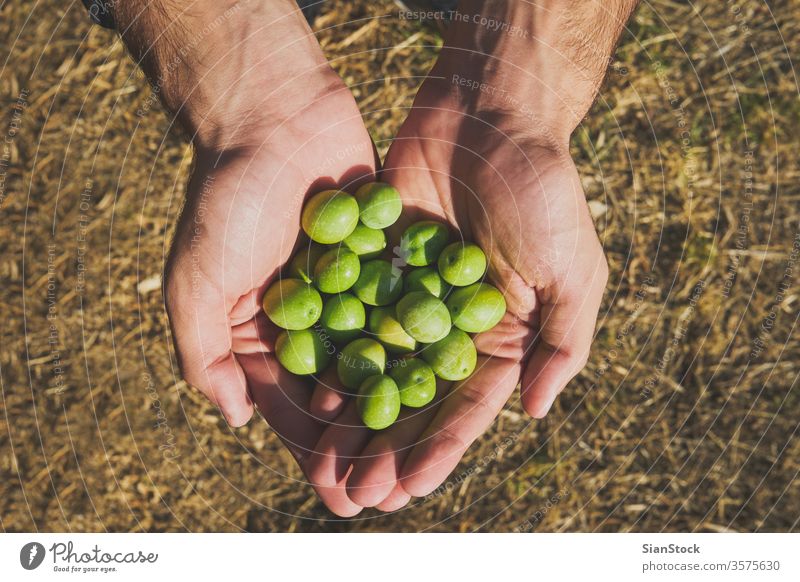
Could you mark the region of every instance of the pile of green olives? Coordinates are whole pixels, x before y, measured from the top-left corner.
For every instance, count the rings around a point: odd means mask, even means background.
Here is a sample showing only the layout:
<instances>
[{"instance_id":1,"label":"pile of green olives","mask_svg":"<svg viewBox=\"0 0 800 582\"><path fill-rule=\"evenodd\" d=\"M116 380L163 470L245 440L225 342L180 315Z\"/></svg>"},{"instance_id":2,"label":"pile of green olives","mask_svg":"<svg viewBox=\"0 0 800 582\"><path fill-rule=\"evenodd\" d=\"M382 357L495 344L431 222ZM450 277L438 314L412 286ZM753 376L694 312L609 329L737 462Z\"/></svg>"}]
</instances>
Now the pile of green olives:
<instances>
[{"instance_id":1,"label":"pile of green olives","mask_svg":"<svg viewBox=\"0 0 800 582\"><path fill-rule=\"evenodd\" d=\"M466 379L475 369L478 354L470 335L487 331L499 323L506 311L506 300L497 288L483 281L488 262L482 249L473 243L451 240L449 227L440 222L427 220L411 224L403 233L392 257L385 230L399 219L404 208L398 191L389 184L377 182L361 186L354 195L338 190L322 191L309 199L302 210L301 226L309 238L289 263L286 271L268 288L263 298L263 308L270 321L282 329L275 346L277 358L285 369L296 375L317 375L335 361L339 381L356 398L361 418L367 427L380 431L396 422L402 406L418 408L428 405L436 395L436 377L452 382Z\"/></svg>"}]
</instances>

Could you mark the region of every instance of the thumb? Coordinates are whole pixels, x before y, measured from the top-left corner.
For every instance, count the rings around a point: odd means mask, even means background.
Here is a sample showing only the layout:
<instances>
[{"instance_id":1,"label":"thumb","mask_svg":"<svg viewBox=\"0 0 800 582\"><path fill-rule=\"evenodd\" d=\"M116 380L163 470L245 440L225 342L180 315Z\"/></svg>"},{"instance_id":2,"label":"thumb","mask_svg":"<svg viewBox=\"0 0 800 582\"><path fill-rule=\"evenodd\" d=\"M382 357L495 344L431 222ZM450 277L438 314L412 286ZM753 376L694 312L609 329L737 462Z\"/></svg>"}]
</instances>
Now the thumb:
<instances>
[{"instance_id":1,"label":"thumb","mask_svg":"<svg viewBox=\"0 0 800 582\"><path fill-rule=\"evenodd\" d=\"M221 291L199 278L193 278L185 267L185 261L179 258L168 270L165 280L165 299L181 371L186 381L197 389L221 410L230 425L236 427L246 424L253 414L253 404L248 394L246 377L232 350L232 332L229 317Z\"/></svg>"},{"instance_id":2,"label":"thumb","mask_svg":"<svg viewBox=\"0 0 800 582\"><path fill-rule=\"evenodd\" d=\"M535 418L544 418L557 396L572 378L578 374L587 362L593 338L598 313L607 278L607 267L604 260L599 263L600 268L591 274L588 285L569 285L568 290L560 292L551 302L543 301L540 315L541 327L533 352L522 376L521 389L521 400L526 411Z\"/></svg>"}]
</instances>

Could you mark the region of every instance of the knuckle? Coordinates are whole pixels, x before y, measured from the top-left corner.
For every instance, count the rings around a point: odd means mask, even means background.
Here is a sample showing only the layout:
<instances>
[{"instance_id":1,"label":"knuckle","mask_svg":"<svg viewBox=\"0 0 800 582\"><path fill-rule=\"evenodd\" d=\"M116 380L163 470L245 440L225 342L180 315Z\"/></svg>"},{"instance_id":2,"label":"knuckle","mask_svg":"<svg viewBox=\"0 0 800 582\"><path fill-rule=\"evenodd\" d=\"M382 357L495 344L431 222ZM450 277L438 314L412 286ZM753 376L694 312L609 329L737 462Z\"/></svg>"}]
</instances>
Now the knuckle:
<instances>
[{"instance_id":1,"label":"knuckle","mask_svg":"<svg viewBox=\"0 0 800 582\"><path fill-rule=\"evenodd\" d=\"M437 430L432 439L431 447L435 450L440 450L446 453L453 454L467 449L468 445L460 435L448 425Z\"/></svg>"},{"instance_id":2,"label":"knuckle","mask_svg":"<svg viewBox=\"0 0 800 582\"><path fill-rule=\"evenodd\" d=\"M458 395L464 403L468 414L482 414L488 412L490 408L485 396L477 389L468 384L463 384L458 387Z\"/></svg>"}]
</instances>

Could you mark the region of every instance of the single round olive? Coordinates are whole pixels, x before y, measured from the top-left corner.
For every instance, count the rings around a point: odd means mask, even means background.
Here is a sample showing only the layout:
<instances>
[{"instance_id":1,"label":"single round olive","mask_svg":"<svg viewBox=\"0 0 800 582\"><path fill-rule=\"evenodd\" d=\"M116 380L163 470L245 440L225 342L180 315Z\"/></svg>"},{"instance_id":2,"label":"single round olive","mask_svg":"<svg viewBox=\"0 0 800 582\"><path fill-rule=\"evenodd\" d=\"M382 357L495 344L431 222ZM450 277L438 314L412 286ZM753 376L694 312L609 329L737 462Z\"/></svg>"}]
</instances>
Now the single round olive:
<instances>
[{"instance_id":1,"label":"single round olive","mask_svg":"<svg viewBox=\"0 0 800 582\"><path fill-rule=\"evenodd\" d=\"M414 266L426 266L434 263L441 252L447 244L449 237L449 230L444 224L434 221L422 221L411 225L406 229L401 238L400 249L401 257L408 264Z\"/></svg>"},{"instance_id":2,"label":"single round olive","mask_svg":"<svg viewBox=\"0 0 800 582\"><path fill-rule=\"evenodd\" d=\"M417 347L417 341L405 331L396 316L395 306L386 306L372 308L369 318L369 330L385 347L389 352L398 353L405 353L414 351Z\"/></svg>"},{"instance_id":3,"label":"single round olive","mask_svg":"<svg viewBox=\"0 0 800 582\"><path fill-rule=\"evenodd\" d=\"M301 279L307 283L311 283L313 278L314 268L320 256L326 252L326 248L319 244L312 242L308 242L301 247L289 263L289 276L293 278Z\"/></svg>"},{"instance_id":4,"label":"single round olive","mask_svg":"<svg viewBox=\"0 0 800 582\"><path fill-rule=\"evenodd\" d=\"M282 366L291 373L298 375L316 374L322 371L327 365L330 359L330 355L323 341L315 329L304 329L302 330L291 330L283 331L277 338L275 348L277 357Z\"/></svg>"},{"instance_id":5,"label":"single round olive","mask_svg":"<svg viewBox=\"0 0 800 582\"><path fill-rule=\"evenodd\" d=\"M425 346L421 353L422 358L429 364L437 376L445 380L456 381L466 379L473 371L477 363L477 351L469 335L458 328L452 328L449 334L444 338L432 344Z\"/></svg>"},{"instance_id":6,"label":"single round olive","mask_svg":"<svg viewBox=\"0 0 800 582\"><path fill-rule=\"evenodd\" d=\"M325 252L316 263L314 271L314 282L320 291L332 294L344 292L354 285L360 273L361 264L357 255L345 247L336 247Z\"/></svg>"},{"instance_id":7,"label":"single round olive","mask_svg":"<svg viewBox=\"0 0 800 582\"><path fill-rule=\"evenodd\" d=\"M386 354L382 344L370 338L359 338L346 345L338 355L337 372L342 385L351 390L356 390L366 378L383 373L386 363Z\"/></svg>"},{"instance_id":8,"label":"single round olive","mask_svg":"<svg viewBox=\"0 0 800 582\"><path fill-rule=\"evenodd\" d=\"M398 319L408 334L418 341L425 343L433 343L447 336L451 327L451 321L449 312L445 304L439 299L429 293L422 291L416 291L405 295L397 304L396 310Z\"/></svg>"},{"instance_id":9,"label":"single round olive","mask_svg":"<svg viewBox=\"0 0 800 582\"><path fill-rule=\"evenodd\" d=\"M358 222L359 211L356 199L351 195L341 191L329 190L317 194L307 201L303 209L301 220L302 226L307 235L314 241L323 244L332 244L339 243L352 233Z\"/></svg>"},{"instance_id":10,"label":"single round olive","mask_svg":"<svg viewBox=\"0 0 800 582\"><path fill-rule=\"evenodd\" d=\"M322 298L316 290L302 280L288 278L279 280L271 285L263 297L263 309L271 321L280 328L291 330L298 330L305 329L311 326L319 319L322 309Z\"/></svg>"},{"instance_id":11,"label":"single round olive","mask_svg":"<svg viewBox=\"0 0 800 582\"><path fill-rule=\"evenodd\" d=\"M387 261L381 260L372 260L362 264L360 274L353 288L354 294L367 305L377 306L386 305L395 302L402 291L402 272Z\"/></svg>"},{"instance_id":12,"label":"single round olive","mask_svg":"<svg viewBox=\"0 0 800 582\"><path fill-rule=\"evenodd\" d=\"M486 256L478 246L472 243L455 242L449 245L444 249L438 259L438 265L439 273L446 282L456 286L465 286L473 284L484 275L487 265Z\"/></svg>"},{"instance_id":13,"label":"single round olive","mask_svg":"<svg viewBox=\"0 0 800 582\"><path fill-rule=\"evenodd\" d=\"M430 366L420 359L410 358L402 361L390 370L389 374L396 383L400 392L400 400L403 405L416 408L425 406L432 401L436 393L436 381L434 373Z\"/></svg>"},{"instance_id":14,"label":"single round olive","mask_svg":"<svg viewBox=\"0 0 800 582\"><path fill-rule=\"evenodd\" d=\"M385 233L381 230L371 228L359 223L354 230L348 237L344 239L343 244L352 251L359 256L362 261L369 260L376 258L383 252L387 245Z\"/></svg>"},{"instance_id":15,"label":"single round olive","mask_svg":"<svg viewBox=\"0 0 800 582\"><path fill-rule=\"evenodd\" d=\"M402 211L402 202L398 191L389 184L378 182L363 185L357 191L355 195L359 208L361 221L370 228L379 229L387 228L396 222Z\"/></svg>"},{"instance_id":16,"label":"single round olive","mask_svg":"<svg viewBox=\"0 0 800 582\"><path fill-rule=\"evenodd\" d=\"M374 430L382 430L392 425L398 418L401 406L401 401L398 386L391 377L384 375L375 375L365 379L359 388L357 406L362 420L367 427Z\"/></svg>"},{"instance_id":17,"label":"single round olive","mask_svg":"<svg viewBox=\"0 0 800 582\"><path fill-rule=\"evenodd\" d=\"M456 289L447 300L446 304L451 316L452 322L454 326L468 333L481 333L494 327L502 318L506 311L506 302L501 292L492 285L485 283L476 283L469 286Z\"/></svg>"},{"instance_id":18,"label":"single round olive","mask_svg":"<svg viewBox=\"0 0 800 582\"><path fill-rule=\"evenodd\" d=\"M331 297L325 302L320 319L321 325L332 341L339 343L349 342L359 336L366 323L366 312L362 302L349 293L342 293Z\"/></svg>"},{"instance_id":19,"label":"single round olive","mask_svg":"<svg viewBox=\"0 0 800 582\"><path fill-rule=\"evenodd\" d=\"M444 298L450 290L450 286L444 281L435 268L431 267L422 267L411 270L406 276L404 290L407 293L414 291L425 291L440 299Z\"/></svg>"}]
</instances>

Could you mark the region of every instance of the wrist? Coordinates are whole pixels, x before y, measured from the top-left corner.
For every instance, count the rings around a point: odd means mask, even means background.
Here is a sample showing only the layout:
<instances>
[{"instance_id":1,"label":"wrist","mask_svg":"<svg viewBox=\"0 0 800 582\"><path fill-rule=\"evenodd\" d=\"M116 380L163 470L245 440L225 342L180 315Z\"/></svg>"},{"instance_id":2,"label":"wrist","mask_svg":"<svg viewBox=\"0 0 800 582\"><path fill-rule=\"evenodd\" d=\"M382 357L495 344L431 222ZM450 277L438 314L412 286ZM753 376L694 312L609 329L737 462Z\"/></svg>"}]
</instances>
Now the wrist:
<instances>
[{"instance_id":1,"label":"wrist","mask_svg":"<svg viewBox=\"0 0 800 582\"><path fill-rule=\"evenodd\" d=\"M341 82L329 66L313 34L293 0L276 0L255 4L226 0L200 0L182 9L175 3L147 0L143 2L121 3L115 15L123 39L149 78L155 92L169 110L174 113L198 147L210 150L228 149L245 146L269 129Z\"/></svg>"},{"instance_id":2,"label":"wrist","mask_svg":"<svg viewBox=\"0 0 800 582\"><path fill-rule=\"evenodd\" d=\"M479 59L471 59L468 64L462 59L442 54L431 72L427 90L433 85L448 104L440 106L450 108L494 125L497 118L504 118L507 127L511 121L515 133L554 149L565 149L568 145L570 137L580 119L566 112L570 108L553 88L535 78L526 80L517 68L505 66L492 67L492 61L483 65Z\"/></svg>"},{"instance_id":3,"label":"wrist","mask_svg":"<svg viewBox=\"0 0 800 582\"><path fill-rule=\"evenodd\" d=\"M462 0L432 74L443 79L456 100L467 109L475 111L504 111L509 115L528 120L532 131L546 133L551 141L566 141L588 111L601 85L619 33L637 0L616 0L604 6L579 0L544 0L534 3L497 0Z\"/></svg>"}]
</instances>

